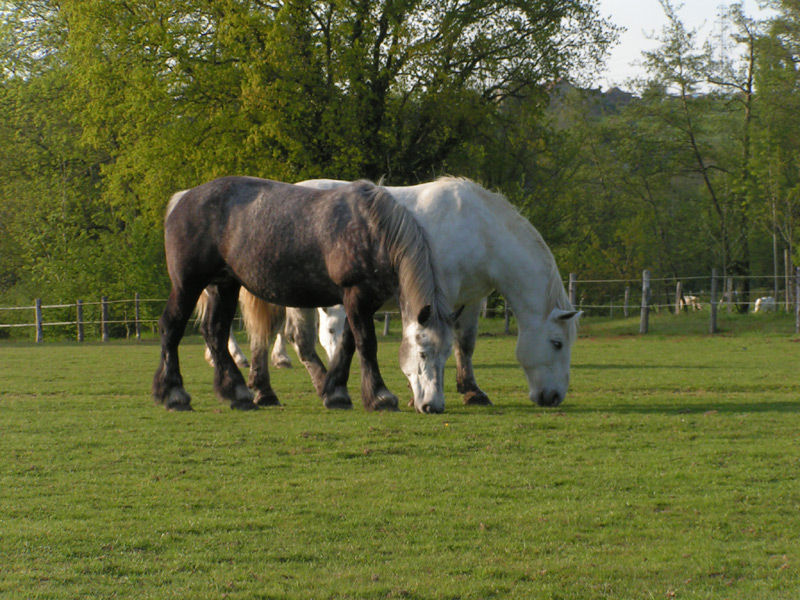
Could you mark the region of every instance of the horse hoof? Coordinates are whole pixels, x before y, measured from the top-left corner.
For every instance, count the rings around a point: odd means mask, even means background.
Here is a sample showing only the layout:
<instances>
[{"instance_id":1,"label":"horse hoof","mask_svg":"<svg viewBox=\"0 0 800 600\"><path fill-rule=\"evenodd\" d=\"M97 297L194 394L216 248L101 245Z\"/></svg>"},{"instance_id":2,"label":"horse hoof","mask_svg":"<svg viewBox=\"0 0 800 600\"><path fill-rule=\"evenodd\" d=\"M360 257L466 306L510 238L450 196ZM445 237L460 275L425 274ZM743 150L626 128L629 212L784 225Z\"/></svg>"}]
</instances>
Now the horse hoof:
<instances>
[{"instance_id":1,"label":"horse hoof","mask_svg":"<svg viewBox=\"0 0 800 600\"><path fill-rule=\"evenodd\" d=\"M246 369L250 367L250 364L248 360L244 357L240 357L235 360L237 366L241 369Z\"/></svg>"},{"instance_id":2,"label":"horse hoof","mask_svg":"<svg viewBox=\"0 0 800 600\"><path fill-rule=\"evenodd\" d=\"M165 407L168 411L172 412L191 411L192 409L191 404L190 406L191 399L190 395L182 388L174 388L169 394L165 403Z\"/></svg>"},{"instance_id":3,"label":"horse hoof","mask_svg":"<svg viewBox=\"0 0 800 600\"><path fill-rule=\"evenodd\" d=\"M477 406L492 406L493 404L485 393L480 390L475 391L471 391L465 394L463 399L464 405Z\"/></svg>"},{"instance_id":4,"label":"horse hoof","mask_svg":"<svg viewBox=\"0 0 800 600\"><path fill-rule=\"evenodd\" d=\"M331 409L353 409L352 401L346 392L343 394L339 393L323 398L323 403L326 408Z\"/></svg>"},{"instance_id":5,"label":"horse hoof","mask_svg":"<svg viewBox=\"0 0 800 600\"><path fill-rule=\"evenodd\" d=\"M397 397L387 391L377 396L370 410L383 411L399 411L399 402Z\"/></svg>"},{"instance_id":6,"label":"horse hoof","mask_svg":"<svg viewBox=\"0 0 800 600\"><path fill-rule=\"evenodd\" d=\"M254 403L254 396L252 391L243 384L240 384L235 387L233 395L233 399L226 395L230 400L231 408L242 410L251 410L258 407Z\"/></svg>"},{"instance_id":7,"label":"horse hoof","mask_svg":"<svg viewBox=\"0 0 800 600\"><path fill-rule=\"evenodd\" d=\"M274 392L266 392L256 391L254 400L253 401L255 405L263 407L266 406L282 406L277 396Z\"/></svg>"}]
</instances>

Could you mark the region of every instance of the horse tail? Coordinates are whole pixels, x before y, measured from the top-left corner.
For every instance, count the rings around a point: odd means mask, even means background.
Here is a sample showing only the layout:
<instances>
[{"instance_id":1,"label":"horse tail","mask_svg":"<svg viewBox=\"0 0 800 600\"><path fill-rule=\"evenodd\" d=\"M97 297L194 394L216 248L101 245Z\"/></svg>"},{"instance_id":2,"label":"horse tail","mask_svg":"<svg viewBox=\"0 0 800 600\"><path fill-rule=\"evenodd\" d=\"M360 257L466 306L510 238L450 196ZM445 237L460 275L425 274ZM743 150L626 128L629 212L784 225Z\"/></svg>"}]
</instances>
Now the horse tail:
<instances>
[{"instance_id":1,"label":"horse tail","mask_svg":"<svg viewBox=\"0 0 800 600\"><path fill-rule=\"evenodd\" d=\"M208 295L205 289L198 299L197 303L195 308L196 318L198 322L202 322L205 318L208 308Z\"/></svg>"},{"instance_id":2,"label":"horse tail","mask_svg":"<svg viewBox=\"0 0 800 600\"><path fill-rule=\"evenodd\" d=\"M255 345L265 348L269 345L273 332L279 332L283 326L286 316L286 311L284 307L269 303L255 296L242 287L239 296L239 300L245 327L251 339L251 346Z\"/></svg>"}]
</instances>

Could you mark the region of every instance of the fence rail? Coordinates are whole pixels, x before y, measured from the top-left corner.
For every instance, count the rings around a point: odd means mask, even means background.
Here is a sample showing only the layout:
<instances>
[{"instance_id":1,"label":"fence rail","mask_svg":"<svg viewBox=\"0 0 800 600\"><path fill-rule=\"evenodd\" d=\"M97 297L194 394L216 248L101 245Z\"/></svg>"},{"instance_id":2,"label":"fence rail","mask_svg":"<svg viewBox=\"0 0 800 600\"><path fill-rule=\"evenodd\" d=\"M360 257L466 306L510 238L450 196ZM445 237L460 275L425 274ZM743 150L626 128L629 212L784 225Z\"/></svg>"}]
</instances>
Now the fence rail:
<instances>
[{"instance_id":1,"label":"fence rail","mask_svg":"<svg viewBox=\"0 0 800 600\"><path fill-rule=\"evenodd\" d=\"M795 332L800 334L800 266L792 277L778 276L748 277L749 281L769 281L773 286L750 289L752 293L739 295L734 286L734 277L719 277L716 268L709 276L673 277L653 278L648 270L644 271L641 279L582 280L574 273L570 274L566 285L570 299L575 307L595 316L604 315L630 317L635 309L640 313L640 334L647 334L649 329L649 315L653 312L676 312L700 310L709 305L709 333L716 333L718 311L723 309L730 313L735 309L750 308L756 304L753 298L769 293L772 301L768 309L782 308L795 314ZM43 342L45 327L74 328L74 334L80 342L86 340L86 331L91 328L102 341L108 341L112 336L141 339L142 329L150 326L155 333L155 326L167 299L141 298L137 292L134 298L111 300L104 295L99 301L52 304L42 304L41 299L35 299L34 305L0 307L0 337L5 329L35 328L35 342ZM505 303L504 311L507 331L511 308ZM385 313L384 331L388 330L388 313ZM51 315L51 320L44 320L45 311ZM704 290L707 282L710 291Z\"/></svg>"},{"instance_id":2,"label":"fence rail","mask_svg":"<svg viewBox=\"0 0 800 600\"><path fill-rule=\"evenodd\" d=\"M112 337L123 337L122 333L124 329L124 337L132 337L141 338L142 328L148 326L154 327L158 320L157 314L161 312L166 300L160 299L140 298L138 292L133 299L111 300L104 295L99 301L85 302L79 299L74 303L44 304L37 298L32 306L0 307L0 321L8 321L13 320L17 322L0 322L0 331L5 329L34 328L36 342L43 342L45 327L74 327L76 336L79 341L85 341L86 330L91 327L96 328L102 340L107 341ZM4 313L15 315L27 315L15 319L3 318ZM141 310L146 305L158 305L155 310ZM49 320L45 320L45 311L51 315L55 313Z\"/></svg>"},{"instance_id":3,"label":"fence rail","mask_svg":"<svg viewBox=\"0 0 800 600\"><path fill-rule=\"evenodd\" d=\"M789 276L783 275L722 277L715 268L709 276L673 277L653 278L648 270L643 271L642 279L580 280L575 273L570 274L567 288L571 302L578 308L594 316L604 315L613 316L621 312L624 317L630 317L634 310L641 310L640 333L648 333L649 315L653 312L679 312L700 310L709 307L709 333L716 333L719 310L744 312L771 310L782 310L795 315L795 333L800 333L800 266ZM740 290L736 282L749 284L746 289ZM635 289L641 285L641 297L636 296Z\"/></svg>"}]
</instances>

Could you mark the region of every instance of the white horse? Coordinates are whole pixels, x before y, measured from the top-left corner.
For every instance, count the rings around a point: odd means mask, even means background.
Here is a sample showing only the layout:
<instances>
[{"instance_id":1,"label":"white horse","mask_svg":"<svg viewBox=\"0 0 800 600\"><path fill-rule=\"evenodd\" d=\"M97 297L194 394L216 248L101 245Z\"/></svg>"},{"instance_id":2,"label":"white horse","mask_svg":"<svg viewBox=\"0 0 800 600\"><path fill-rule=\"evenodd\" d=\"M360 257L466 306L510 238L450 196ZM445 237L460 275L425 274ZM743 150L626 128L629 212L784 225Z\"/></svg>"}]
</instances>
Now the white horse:
<instances>
[{"instance_id":1,"label":"white horse","mask_svg":"<svg viewBox=\"0 0 800 600\"><path fill-rule=\"evenodd\" d=\"M776 307L776 303L774 298L770 296L765 297L761 297L756 300L753 313L770 311L774 311Z\"/></svg>"},{"instance_id":2,"label":"white horse","mask_svg":"<svg viewBox=\"0 0 800 600\"><path fill-rule=\"evenodd\" d=\"M576 337L578 319L583 312L576 311L567 298L554 257L538 231L501 195L492 193L467 179L443 178L434 182L415 186L386 188L393 197L411 211L428 234L440 273L439 279L451 308L464 307L457 320L454 343L457 369L457 387L466 404L492 404L476 382L472 362L482 300L495 288L509 301L517 320L519 329L516 354L527 378L530 399L542 406L558 406L564 399L568 390L572 346ZM319 376L317 365L308 362L315 353L308 343L307 326L311 321L308 310L287 309L287 327L297 319L306 322L294 331L306 328L305 343L296 336L291 340L316 383ZM319 189L327 189L347 184L336 180L311 180L298 184ZM251 379L268 366L254 351L252 356ZM418 340L408 341L408 331L403 331L404 340L401 346L401 369L409 346L420 345ZM414 376L405 367L404 372L413 386ZM269 339L257 343L269 345Z\"/></svg>"},{"instance_id":3,"label":"white horse","mask_svg":"<svg viewBox=\"0 0 800 600\"><path fill-rule=\"evenodd\" d=\"M689 296L682 296L680 299L680 309L690 309L694 311L701 310L702 306L699 301L699 299L695 296L687 295Z\"/></svg>"},{"instance_id":4,"label":"white horse","mask_svg":"<svg viewBox=\"0 0 800 600\"><path fill-rule=\"evenodd\" d=\"M336 305L331 307L317 308L318 333L319 341L325 351L329 361L332 360L339 341L343 335L346 322L346 313L343 305ZM291 367L291 360L287 352L284 333L279 332L276 336L271 355L271 363L278 368L284 368ZM232 343L236 347L236 342L232 334L229 341L229 347Z\"/></svg>"}]
</instances>

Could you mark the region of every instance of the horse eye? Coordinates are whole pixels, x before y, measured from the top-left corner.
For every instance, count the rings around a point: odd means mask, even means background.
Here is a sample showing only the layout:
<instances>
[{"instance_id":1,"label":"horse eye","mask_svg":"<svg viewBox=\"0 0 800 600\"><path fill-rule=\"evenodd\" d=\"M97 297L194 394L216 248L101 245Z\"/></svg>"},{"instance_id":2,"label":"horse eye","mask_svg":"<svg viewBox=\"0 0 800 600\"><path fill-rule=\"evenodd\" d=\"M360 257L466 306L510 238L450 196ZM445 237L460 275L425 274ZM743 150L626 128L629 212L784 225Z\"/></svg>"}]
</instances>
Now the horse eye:
<instances>
[{"instance_id":1,"label":"horse eye","mask_svg":"<svg viewBox=\"0 0 800 600\"><path fill-rule=\"evenodd\" d=\"M562 349L563 345L562 341L556 340L551 340L551 343L555 350L559 350Z\"/></svg>"},{"instance_id":2,"label":"horse eye","mask_svg":"<svg viewBox=\"0 0 800 600\"><path fill-rule=\"evenodd\" d=\"M427 354L425 352L421 352L420 355L421 360L426 360L427 358Z\"/></svg>"}]
</instances>

